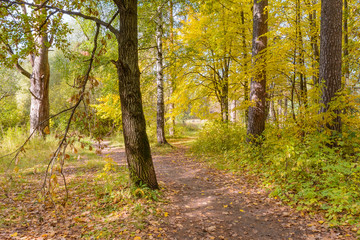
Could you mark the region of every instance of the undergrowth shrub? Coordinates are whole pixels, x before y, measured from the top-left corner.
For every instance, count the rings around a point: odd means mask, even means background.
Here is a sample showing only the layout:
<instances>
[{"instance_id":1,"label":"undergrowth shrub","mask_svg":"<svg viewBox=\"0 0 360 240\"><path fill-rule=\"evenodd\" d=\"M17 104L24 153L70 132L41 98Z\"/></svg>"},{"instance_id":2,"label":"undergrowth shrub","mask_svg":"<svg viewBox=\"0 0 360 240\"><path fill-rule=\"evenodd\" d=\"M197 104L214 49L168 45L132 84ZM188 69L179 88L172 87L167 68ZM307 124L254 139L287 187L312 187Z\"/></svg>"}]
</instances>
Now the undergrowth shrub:
<instances>
[{"instance_id":1,"label":"undergrowth shrub","mask_svg":"<svg viewBox=\"0 0 360 240\"><path fill-rule=\"evenodd\" d=\"M245 172L259 176L265 185L271 189L271 195L279 197L303 211L322 211L330 222L335 225L348 223L352 224L359 223L360 217L360 168L359 159L360 155L359 148L360 140L356 136L354 127L344 126L343 133L337 136L338 145L334 147L328 147L334 137L325 131L310 131L304 132L304 128L294 123L288 123L286 127L280 128L269 124L264 134L264 138L261 145L250 144L246 142L246 129L241 126L228 123L214 122L205 125L198 138L191 148L196 155L207 155L209 162L219 168L240 173Z\"/></svg>"}]
</instances>

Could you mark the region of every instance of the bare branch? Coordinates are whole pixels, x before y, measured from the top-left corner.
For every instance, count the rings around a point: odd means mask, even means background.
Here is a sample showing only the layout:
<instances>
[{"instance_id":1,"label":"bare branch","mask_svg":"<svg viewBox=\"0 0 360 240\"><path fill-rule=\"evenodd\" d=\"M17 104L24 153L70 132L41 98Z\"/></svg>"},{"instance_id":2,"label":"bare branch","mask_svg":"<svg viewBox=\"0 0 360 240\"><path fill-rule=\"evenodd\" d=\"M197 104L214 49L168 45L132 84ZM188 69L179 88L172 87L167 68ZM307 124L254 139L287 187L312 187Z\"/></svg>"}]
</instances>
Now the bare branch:
<instances>
[{"instance_id":1,"label":"bare branch","mask_svg":"<svg viewBox=\"0 0 360 240\"><path fill-rule=\"evenodd\" d=\"M73 108L70 116L68 120L67 127L66 127L64 135L59 145L48 164L44 179L43 185L43 189L47 188L46 187L46 183L50 167L53 165L56 159L59 155L61 151L62 148L67 146L66 142L68 133L71 125L71 123L77 108L83 100L86 87L88 81L90 77L90 73L92 69L93 62L95 58L95 54L97 49L97 40L99 35L100 29L100 24L96 23L97 26L96 31L94 39L94 46L91 57L89 60L89 65L88 69L86 73L84 83L81 92L80 97L76 104L75 104ZM50 177L49 182L51 179Z\"/></svg>"},{"instance_id":2,"label":"bare branch","mask_svg":"<svg viewBox=\"0 0 360 240\"><path fill-rule=\"evenodd\" d=\"M116 16L121 12L117 11L109 22L107 27L109 27L115 19L116 17Z\"/></svg>"}]
</instances>

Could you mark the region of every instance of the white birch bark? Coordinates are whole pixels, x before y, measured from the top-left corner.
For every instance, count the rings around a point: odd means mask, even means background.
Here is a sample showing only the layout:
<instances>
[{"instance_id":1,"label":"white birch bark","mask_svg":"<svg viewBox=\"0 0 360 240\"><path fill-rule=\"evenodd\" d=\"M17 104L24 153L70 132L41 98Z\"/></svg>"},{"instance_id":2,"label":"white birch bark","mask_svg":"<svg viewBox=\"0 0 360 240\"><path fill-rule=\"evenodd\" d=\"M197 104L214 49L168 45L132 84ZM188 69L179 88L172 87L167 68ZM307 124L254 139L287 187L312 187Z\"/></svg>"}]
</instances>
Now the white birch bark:
<instances>
[{"instance_id":1,"label":"white birch bark","mask_svg":"<svg viewBox=\"0 0 360 240\"><path fill-rule=\"evenodd\" d=\"M158 7L157 16L156 37L157 49L156 47L157 57L156 63L157 77L157 132L157 142L160 144L166 144L167 142L165 138L165 117L164 96L163 63L163 56L162 41L163 31L162 10L160 6Z\"/></svg>"}]
</instances>

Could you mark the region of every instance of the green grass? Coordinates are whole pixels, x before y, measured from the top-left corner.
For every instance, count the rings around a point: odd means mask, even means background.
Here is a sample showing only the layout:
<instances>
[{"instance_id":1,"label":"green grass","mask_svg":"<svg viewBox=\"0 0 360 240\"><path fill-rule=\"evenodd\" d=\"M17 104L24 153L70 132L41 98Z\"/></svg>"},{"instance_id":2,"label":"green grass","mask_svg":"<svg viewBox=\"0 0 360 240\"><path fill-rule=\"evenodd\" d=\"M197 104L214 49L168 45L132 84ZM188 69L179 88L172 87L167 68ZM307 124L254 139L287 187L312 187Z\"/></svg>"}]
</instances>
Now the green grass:
<instances>
[{"instance_id":1,"label":"green grass","mask_svg":"<svg viewBox=\"0 0 360 240\"><path fill-rule=\"evenodd\" d=\"M58 141L54 138L50 137L45 140L35 138L27 147L27 154L23 158L23 163L16 165L19 169L6 175L0 175L0 238L10 236L15 233L18 237L37 238L43 236L58 236L88 239L98 239L127 238L131 236L146 236L146 230L150 218L153 221L163 215L160 206L163 200L160 192L151 190L144 186L140 188L133 188L129 186L129 178L127 168L119 166L109 157L101 157L96 154L94 148L91 152L86 144L82 149L80 143L76 144L77 152L70 152L71 157L65 162L64 169L69 194L69 198L64 206L65 192L64 182L58 170L59 166L57 162L54 166L53 175L49 178L51 182L50 194L44 195L40 192L43 180L45 166L49 160L49 156ZM44 160L37 160L33 158L40 150L42 145ZM56 225L50 226L54 220L58 221ZM53 229L50 233L43 229ZM12 140L20 142L15 136ZM27 228L29 222L31 222L31 228ZM64 229L68 230L68 234L64 233ZM19 226L23 227L20 232Z\"/></svg>"},{"instance_id":2,"label":"green grass","mask_svg":"<svg viewBox=\"0 0 360 240\"><path fill-rule=\"evenodd\" d=\"M360 194L358 190L360 182L360 167L357 160L360 154L356 149L359 140L352 138L350 133L347 138L343 137L341 141L342 146L335 148L330 148L325 144L327 137L322 133L315 131L303 137L296 133L297 129L273 129L270 125L265 133L265 139L260 146L246 143L246 130L241 126L231 124L225 125L219 122L209 124L201 131L197 140L192 146L193 153L204 159L216 168L233 172L239 174L244 174L255 176L267 187L272 191L271 196L278 197L299 210L312 213L321 213L326 217L330 225L353 225L360 230Z\"/></svg>"}]
</instances>

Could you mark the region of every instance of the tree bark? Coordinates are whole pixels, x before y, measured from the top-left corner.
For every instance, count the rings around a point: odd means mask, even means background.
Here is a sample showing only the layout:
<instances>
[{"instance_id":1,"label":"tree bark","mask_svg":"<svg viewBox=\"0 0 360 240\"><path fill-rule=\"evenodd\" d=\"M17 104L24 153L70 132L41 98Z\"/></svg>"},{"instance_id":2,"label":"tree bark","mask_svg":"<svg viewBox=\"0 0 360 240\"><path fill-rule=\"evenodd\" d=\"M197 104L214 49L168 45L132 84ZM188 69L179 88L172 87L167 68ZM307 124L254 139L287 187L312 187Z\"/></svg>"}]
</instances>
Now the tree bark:
<instances>
[{"instance_id":1,"label":"tree bark","mask_svg":"<svg viewBox=\"0 0 360 240\"><path fill-rule=\"evenodd\" d=\"M244 63L244 71L248 72L248 66L247 61L246 63L248 57L246 39L246 32L244 11L242 9L240 15L241 15L242 33L242 55ZM249 101L249 81L247 77L244 82L244 100L245 102ZM245 111L244 122L245 120L246 130L248 126L248 120L249 110L248 107Z\"/></svg>"},{"instance_id":2,"label":"tree bark","mask_svg":"<svg viewBox=\"0 0 360 240\"><path fill-rule=\"evenodd\" d=\"M165 112L164 95L164 91L163 68L163 52L162 41L163 31L162 10L160 5L157 11L156 34L156 40L157 46L156 50L157 58L156 62L157 74L157 140L158 144L167 144L165 136Z\"/></svg>"},{"instance_id":3,"label":"tree bark","mask_svg":"<svg viewBox=\"0 0 360 240\"><path fill-rule=\"evenodd\" d=\"M319 77L318 73L319 63L319 55L320 57L318 42L318 37L319 39L318 32L318 28L316 22L317 16L317 12L316 10L313 10L309 11L310 32L310 40L312 48L312 58L313 77L312 75L313 80L313 84L314 86L319 83ZM309 0L305 3L307 4L309 8L310 8L317 3L314 0L311 4Z\"/></svg>"},{"instance_id":4,"label":"tree bark","mask_svg":"<svg viewBox=\"0 0 360 240\"><path fill-rule=\"evenodd\" d=\"M344 22L343 26L344 32L344 45L343 49L344 69L344 81L343 85L346 86L349 84L350 72L349 52L349 31L348 27L349 13L348 0L344 0Z\"/></svg>"},{"instance_id":5,"label":"tree bark","mask_svg":"<svg viewBox=\"0 0 360 240\"><path fill-rule=\"evenodd\" d=\"M321 28L320 57L319 77L322 84L322 97L321 102L323 105L319 111L323 113L328 112L331 101L335 98L337 93L341 88L342 64L342 20L343 0L327 0L321 2ZM340 109L334 109L333 111L337 117L332 118L332 122L327 123L327 127L332 130L339 132L341 132L341 126Z\"/></svg>"},{"instance_id":6,"label":"tree bark","mask_svg":"<svg viewBox=\"0 0 360 240\"><path fill-rule=\"evenodd\" d=\"M37 48L37 54L30 56L33 58L32 65L33 70L30 79L31 107L30 105L30 133L34 132L42 137L48 134L49 128L49 88L50 70L48 56L48 45L49 45L46 33L42 33L41 35L37 37L36 41L38 45Z\"/></svg>"},{"instance_id":7,"label":"tree bark","mask_svg":"<svg viewBox=\"0 0 360 240\"><path fill-rule=\"evenodd\" d=\"M226 123L228 122L229 118L229 99L228 95L229 91L228 76L228 69L227 65L226 60L224 60L226 65L225 68L223 79L221 79L221 92L220 101L221 109L222 121Z\"/></svg>"},{"instance_id":8,"label":"tree bark","mask_svg":"<svg viewBox=\"0 0 360 240\"><path fill-rule=\"evenodd\" d=\"M128 166L130 173L130 181L136 186L145 184L152 189L157 189L158 185L151 155L150 147L146 131L146 124L143 111L140 87L140 73L138 63L138 43L137 20L137 0L123 0L124 5L119 6L120 18L120 28L119 35L117 35L119 59L116 62L119 81L119 89L121 104L123 130L125 145Z\"/></svg>"},{"instance_id":9,"label":"tree bark","mask_svg":"<svg viewBox=\"0 0 360 240\"><path fill-rule=\"evenodd\" d=\"M37 30L36 34L32 35L32 25L36 25L36 22L29 22L27 18L24 30L27 34L27 38L33 47L30 52L29 59L32 67L32 71L31 73L25 70L19 63L19 59L15 58L14 66L19 72L30 80L30 88L29 90L31 94L30 113L30 134L32 134L44 137L49 133L49 111L50 107L49 100L49 87L50 71L48 55L50 43L49 44L47 32L48 30L47 24L42 24L41 26L33 26ZM13 51L12 46L8 43L3 42L4 46L7 50L8 54L14 56L15 52ZM47 15L47 9L41 9L42 10L31 12L39 19L42 14ZM28 16L27 9L24 4L20 6L23 16Z\"/></svg>"},{"instance_id":10,"label":"tree bark","mask_svg":"<svg viewBox=\"0 0 360 240\"><path fill-rule=\"evenodd\" d=\"M227 121L228 123L229 110L228 105L229 107L228 102L228 96L227 94L223 94L225 95L221 96L221 103L220 101L221 109L222 121L226 123Z\"/></svg>"},{"instance_id":11,"label":"tree bark","mask_svg":"<svg viewBox=\"0 0 360 240\"><path fill-rule=\"evenodd\" d=\"M306 76L304 72L304 69L306 69L305 64L305 53L303 39L301 27L301 21L302 17L301 12L301 4L300 0L297 0L296 5L297 16L296 17L296 21L297 31L296 29L297 34L297 38L299 41L299 48L298 46L299 52L299 60L300 68L299 72L300 84L300 92L299 105L304 104L305 108L307 105L307 83Z\"/></svg>"},{"instance_id":12,"label":"tree bark","mask_svg":"<svg viewBox=\"0 0 360 240\"><path fill-rule=\"evenodd\" d=\"M250 100L254 105L249 107L248 126L247 131L248 137L248 141L251 141L252 138L257 138L262 134L265 129L266 111L266 64L266 60L265 51L267 47L267 37L263 34L266 34L268 30L268 26L267 22L268 18L268 14L267 10L268 2L267 0L254 0L253 13L253 48L252 50L253 62L255 66L255 74L251 81L250 90Z\"/></svg>"},{"instance_id":13,"label":"tree bark","mask_svg":"<svg viewBox=\"0 0 360 240\"><path fill-rule=\"evenodd\" d=\"M234 123L237 121L236 102L237 102L236 100L232 100L230 104L230 121Z\"/></svg>"},{"instance_id":14,"label":"tree bark","mask_svg":"<svg viewBox=\"0 0 360 240\"><path fill-rule=\"evenodd\" d=\"M171 56L170 58L171 64L170 69L170 97L173 95L175 82L175 74L174 70L176 66L175 65L176 62L174 52L174 20L173 5L173 1L171 0L169 1L170 7L170 52ZM169 133L170 137L175 135L175 117L173 116L174 110L175 107L173 102L172 101L169 105L170 122L169 127Z\"/></svg>"}]
</instances>

